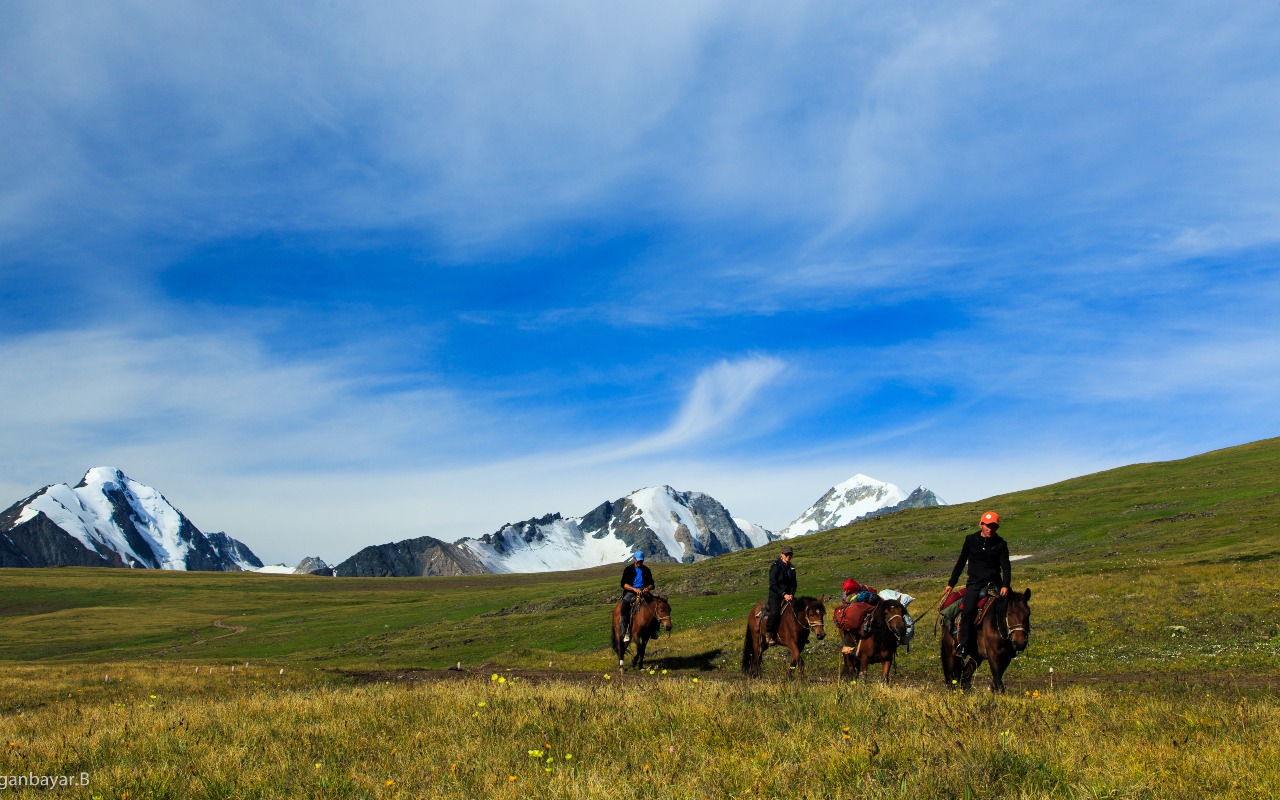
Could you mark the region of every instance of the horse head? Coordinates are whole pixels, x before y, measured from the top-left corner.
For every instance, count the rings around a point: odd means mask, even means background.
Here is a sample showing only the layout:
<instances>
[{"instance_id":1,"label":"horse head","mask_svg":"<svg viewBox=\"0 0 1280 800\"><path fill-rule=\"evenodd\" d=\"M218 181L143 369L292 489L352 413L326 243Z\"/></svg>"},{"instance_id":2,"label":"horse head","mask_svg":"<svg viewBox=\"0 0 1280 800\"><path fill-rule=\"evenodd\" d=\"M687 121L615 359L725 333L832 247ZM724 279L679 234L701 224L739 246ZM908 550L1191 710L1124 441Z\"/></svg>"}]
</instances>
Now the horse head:
<instances>
[{"instance_id":1,"label":"horse head","mask_svg":"<svg viewBox=\"0 0 1280 800\"><path fill-rule=\"evenodd\" d=\"M1016 653L1022 652L1027 647L1031 625L1030 621L1031 613L1029 606L1031 591L1028 587L1023 593L1015 593L1011 591L1006 598L1004 618L1004 636L1012 645Z\"/></svg>"},{"instance_id":2,"label":"horse head","mask_svg":"<svg viewBox=\"0 0 1280 800\"><path fill-rule=\"evenodd\" d=\"M878 607L885 627L900 644L908 633L907 623L905 618L906 612L905 606L899 600L882 600Z\"/></svg>"},{"instance_id":3,"label":"horse head","mask_svg":"<svg viewBox=\"0 0 1280 800\"><path fill-rule=\"evenodd\" d=\"M670 632L672 628L671 615L671 609L666 597L653 596L652 610L665 632Z\"/></svg>"},{"instance_id":4,"label":"horse head","mask_svg":"<svg viewBox=\"0 0 1280 800\"><path fill-rule=\"evenodd\" d=\"M825 638L824 622L825 612L825 603L828 598L825 594L822 598L805 597L800 599L802 603L802 616L803 624L820 640Z\"/></svg>"}]
</instances>

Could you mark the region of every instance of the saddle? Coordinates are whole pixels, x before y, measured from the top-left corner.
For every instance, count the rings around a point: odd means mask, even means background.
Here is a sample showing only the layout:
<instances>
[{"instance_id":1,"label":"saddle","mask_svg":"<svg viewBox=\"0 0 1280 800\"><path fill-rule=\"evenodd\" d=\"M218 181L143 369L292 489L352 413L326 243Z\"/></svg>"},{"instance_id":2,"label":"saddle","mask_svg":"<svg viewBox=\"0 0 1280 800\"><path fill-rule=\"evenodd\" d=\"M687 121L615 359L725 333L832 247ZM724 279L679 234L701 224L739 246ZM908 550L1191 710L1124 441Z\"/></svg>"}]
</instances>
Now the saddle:
<instances>
[{"instance_id":1,"label":"saddle","mask_svg":"<svg viewBox=\"0 0 1280 800\"><path fill-rule=\"evenodd\" d=\"M766 629L769 619L768 603L766 601L761 607L756 615L760 622L760 630L763 631ZM795 610L797 607L795 599L791 603L783 602L780 606L780 613L789 607L793 608L793 612L799 614L800 612Z\"/></svg>"},{"instance_id":2,"label":"saddle","mask_svg":"<svg viewBox=\"0 0 1280 800\"><path fill-rule=\"evenodd\" d=\"M949 624L950 630L953 636L958 636L959 630L959 621L964 609L963 602L966 594L964 590L954 591L945 598L939 613ZM978 605L978 612L975 618L974 627L980 629L990 608L994 605L993 601L999 597L997 588L993 584L987 586L979 598Z\"/></svg>"}]
</instances>

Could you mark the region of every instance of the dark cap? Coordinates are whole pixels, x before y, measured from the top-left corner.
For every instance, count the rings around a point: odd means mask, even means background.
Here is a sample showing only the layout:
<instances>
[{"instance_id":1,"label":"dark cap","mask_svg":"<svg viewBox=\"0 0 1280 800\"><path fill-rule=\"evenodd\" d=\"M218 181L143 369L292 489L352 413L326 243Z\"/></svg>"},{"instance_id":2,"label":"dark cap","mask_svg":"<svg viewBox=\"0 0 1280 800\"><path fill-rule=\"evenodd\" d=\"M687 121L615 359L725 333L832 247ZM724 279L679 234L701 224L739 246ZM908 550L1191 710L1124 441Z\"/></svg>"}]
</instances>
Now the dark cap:
<instances>
[{"instance_id":1,"label":"dark cap","mask_svg":"<svg viewBox=\"0 0 1280 800\"><path fill-rule=\"evenodd\" d=\"M785 546L781 549L781 553L785 555L793 555L793 550L791 546Z\"/></svg>"}]
</instances>

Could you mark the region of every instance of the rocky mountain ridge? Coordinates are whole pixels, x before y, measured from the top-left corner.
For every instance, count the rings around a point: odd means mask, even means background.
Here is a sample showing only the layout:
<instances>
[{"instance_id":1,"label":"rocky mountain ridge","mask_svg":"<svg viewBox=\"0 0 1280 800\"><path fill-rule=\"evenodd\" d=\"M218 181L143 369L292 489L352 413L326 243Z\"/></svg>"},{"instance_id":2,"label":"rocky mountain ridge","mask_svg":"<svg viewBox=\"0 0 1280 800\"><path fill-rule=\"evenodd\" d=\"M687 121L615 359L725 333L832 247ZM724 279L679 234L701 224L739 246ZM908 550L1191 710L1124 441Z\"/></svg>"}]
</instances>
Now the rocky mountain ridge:
<instances>
[{"instance_id":1,"label":"rocky mountain ridge","mask_svg":"<svg viewBox=\"0 0 1280 800\"><path fill-rule=\"evenodd\" d=\"M155 489L131 479L113 467L91 468L74 488L66 484L49 485L0 513L0 567L101 566L176 570L237 571L259 568L263 564L246 545L222 532L204 534Z\"/></svg>"}]
</instances>

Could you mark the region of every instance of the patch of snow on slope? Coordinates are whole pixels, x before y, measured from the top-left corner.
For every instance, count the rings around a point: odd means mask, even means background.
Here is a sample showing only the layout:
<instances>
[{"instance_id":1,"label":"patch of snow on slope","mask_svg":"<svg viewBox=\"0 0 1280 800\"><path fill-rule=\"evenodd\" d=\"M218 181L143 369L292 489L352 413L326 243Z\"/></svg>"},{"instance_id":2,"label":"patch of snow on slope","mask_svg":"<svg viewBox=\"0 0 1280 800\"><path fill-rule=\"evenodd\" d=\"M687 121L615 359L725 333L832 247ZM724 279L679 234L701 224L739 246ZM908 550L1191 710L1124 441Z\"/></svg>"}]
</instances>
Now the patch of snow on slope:
<instances>
[{"instance_id":1,"label":"patch of snow on slope","mask_svg":"<svg viewBox=\"0 0 1280 800\"><path fill-rule=\"evenodd\" d=\"M294 568L283 564L267 565L260 568L249 567L246 571L254 572L264 574L286 574L290 575L295 574Z\"/></svg>"},{"instance_id":2,"label":"patch of snow on slope","mask_svg":"<svg viewBox=\"0 0 1280 800\"><path fill-rule=\"evenodd\" d=\"M686 555L684 545L680 544L676 537L676 531L680 525L684 525L692 536L696 536L698 529L696 518L692 511L677 501L673 495L674 490L667 486L642 489L630 496L632 503L636 506L649 528L653 530L670 555L678 560Z\"/></svg>"},{"instance_id":3,"label":"patch of snow on slope","mask_svg":"<svg viewBox=\"0 0 1280 800\"><path fill-rule=\"evenodd\" d=\"M768 545L771 540L769 531L761 526L747 520L740 518L733 518L734 523L743 531L751 543L753 548L757 548Z\"/></svg>"}]
</instances>

